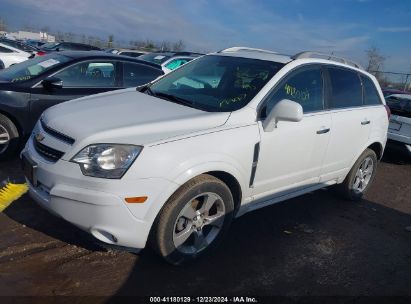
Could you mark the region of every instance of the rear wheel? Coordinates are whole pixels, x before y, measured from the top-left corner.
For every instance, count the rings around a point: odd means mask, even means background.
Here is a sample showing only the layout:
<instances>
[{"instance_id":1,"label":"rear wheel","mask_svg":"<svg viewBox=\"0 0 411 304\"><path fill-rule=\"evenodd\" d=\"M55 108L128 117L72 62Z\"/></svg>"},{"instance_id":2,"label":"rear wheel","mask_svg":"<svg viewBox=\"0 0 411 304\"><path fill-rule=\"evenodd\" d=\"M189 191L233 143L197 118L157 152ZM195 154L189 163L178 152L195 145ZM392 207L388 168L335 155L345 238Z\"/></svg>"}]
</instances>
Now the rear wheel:
<instances>
[{"instance_id":1,"label":"rear wheel","mask_svg":"<svg viewBox=\"0 0 411 304\"><path fill-rule=\"evenodd\" d=\"M200 175L185 184L178 190L172 196L165 205L155 221L150 238L151 245L156 252L170 263L176 265L182 264L200 257L209 252L218 245L228 229L231 223L233 216L234 204L232 195L227 185L220 180L210 175Z\"/></svg>"},{"instance_id":2,"label":"rear wheel","mask_svg":"<svg viewBox=\"0 0 411 304\"><path fill-rule=\"evenodd\" d=\"M17 129L13 122L6 116L0 113L0 160L5 159L10 156L14 154L17 150L19 145L19 134Z\"/></svg>"},{"instance_id":3,"label":"rear wheel","mask_svg":"<svg viewBox=\"0 0 411 304\"><path fill-rule=\"evenodd\" d=\"M361 155L355 163L343 183L337 186L338 191L347 199L355 201L360 200L368 189L374 179L377 167L377 157L374 151L367 148Z\"/></svg>"}]
</instances>

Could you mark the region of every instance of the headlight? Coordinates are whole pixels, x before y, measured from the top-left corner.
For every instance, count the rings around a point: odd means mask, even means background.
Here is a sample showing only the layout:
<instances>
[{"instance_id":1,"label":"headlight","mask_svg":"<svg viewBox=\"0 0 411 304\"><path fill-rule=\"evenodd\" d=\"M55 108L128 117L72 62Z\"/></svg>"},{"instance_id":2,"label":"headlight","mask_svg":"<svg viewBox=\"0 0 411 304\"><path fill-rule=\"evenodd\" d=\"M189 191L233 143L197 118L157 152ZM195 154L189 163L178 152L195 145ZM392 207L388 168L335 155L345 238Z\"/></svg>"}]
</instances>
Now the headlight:
<instances>
[{"instance_id":1,"label":"headlight","mask_svg":"<svg viewBox=\"0 0 411 304\"><path fill-rule=\"evenodd\" d=\"M143 147L139 146L118 144L97 144L93 145L87 146L71 159L71 162L78 163L84 175L88 176L104 178L117 179L121 178L125 173L140 153Z\"/></svg>"}]
</instances>

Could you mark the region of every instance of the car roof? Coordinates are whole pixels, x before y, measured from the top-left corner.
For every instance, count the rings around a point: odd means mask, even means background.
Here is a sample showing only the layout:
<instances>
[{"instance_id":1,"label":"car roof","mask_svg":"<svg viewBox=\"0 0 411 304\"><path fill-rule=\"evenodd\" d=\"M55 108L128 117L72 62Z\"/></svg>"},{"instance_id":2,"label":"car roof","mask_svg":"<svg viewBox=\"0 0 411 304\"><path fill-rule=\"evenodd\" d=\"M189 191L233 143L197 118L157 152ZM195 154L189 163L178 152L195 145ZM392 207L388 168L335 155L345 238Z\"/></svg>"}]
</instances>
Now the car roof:
<instances>
[{"instance_id":1,"label":"car roof","mask_svg":"<svg viewBox=\"0 0 411 304\"><path fill-rule=\"evenodd\" d=\"M152 54L168 56L172 57L179 56L185 56L196 57L200 56L205 55L205 54L193 52L188 52L180 51L182 52L166 51L155 51L157 52L152 52Z\"/></svg>"},{"instance_id":2,"label":"car roof","mask_svg":"<svg viewBox=\"0 0 411 304\"><path fill-rule=\"evenodd\" d=\"M292 56L280 54L272 51L261 49L252 48L246 47L232 47L227 49L221 50L212 54L219 54L217 55L227 56L240 57L254 59L264 60L277 62L285 64L293 60L291 57Z\"/></svg>"},{"instance_id":3,"label":"car roof","mask_svg":"<svg viewBox=\"0 0 411 304\"><path fill-rule=\"evenodd\" d=\"M105 59L121 60L133 62L142 64L150 66L161 70L161 66L157 64L149 62L132 57L120 55L109 53L102 51L61 51L57 53L74 59L94 59L98 58Z\"/></svg>"},{"instance_id":4,"label":"car roof","mask_svg":"<svg viewBox=\"0 0 411 304\"><path fill-rule=\"evenodd\" d=\"M217 52L212 54L227 56L243 57L247 58L264 60L277 62L281 63L286 64L292 61L300 60L306 62L320 63L324 63L347 67L361 72L370 76L370 74L366 72L362 66L355 62L351 60L341 57L336 56L332 54L327 54L316 52L310 51L306 51L298 53L294 55L287 55L268 50L254 48L244 47L232 47Z\"/></svg>"}]
</instances>

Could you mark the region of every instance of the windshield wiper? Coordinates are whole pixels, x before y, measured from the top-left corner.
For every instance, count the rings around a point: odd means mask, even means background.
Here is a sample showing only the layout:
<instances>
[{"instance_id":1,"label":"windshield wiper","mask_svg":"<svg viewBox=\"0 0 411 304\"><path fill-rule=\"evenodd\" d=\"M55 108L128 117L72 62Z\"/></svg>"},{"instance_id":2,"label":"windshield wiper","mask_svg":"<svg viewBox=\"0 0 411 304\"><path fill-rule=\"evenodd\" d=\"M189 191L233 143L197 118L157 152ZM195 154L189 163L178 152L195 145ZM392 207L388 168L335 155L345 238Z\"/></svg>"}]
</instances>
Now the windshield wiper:
<instances>
[{"instance_id":1,"label":"windshield wiper","mask_svg":"<svg viewBox=\"0 0 411 304\"><path fill-rule=\"evenodd\" d=\"M156 92L154 96L160 97L160 98L168 100L176 103L185 105L193 108L194 102L169 94L160 92Z\"/></svg>"},{"instance_id":2,"label":"windshield wiper","mask_svg":"<svg viewBox=\"0 0 411 304\"><path fill-rule=\"evenodd\" d=\"M151 89L149 85L148 85L145 90L145 93L146 91L149 95L153 96L157 96L156 95Z\"/></svg>"}]
</instances>

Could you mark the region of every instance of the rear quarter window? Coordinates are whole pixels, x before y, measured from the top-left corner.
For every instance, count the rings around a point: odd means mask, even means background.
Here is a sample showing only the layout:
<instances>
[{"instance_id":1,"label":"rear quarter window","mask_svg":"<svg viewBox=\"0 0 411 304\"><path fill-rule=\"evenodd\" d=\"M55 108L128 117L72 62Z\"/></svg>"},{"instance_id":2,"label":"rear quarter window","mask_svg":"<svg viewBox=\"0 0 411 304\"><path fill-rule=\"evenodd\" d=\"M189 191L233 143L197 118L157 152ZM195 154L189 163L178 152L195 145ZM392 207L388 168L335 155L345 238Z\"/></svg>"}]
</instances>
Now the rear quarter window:
<instances>
[{"instance_id":1,"label":"rear quarter window","mask_svg":"<svg viewBox=\"0 0 411 304\"><path fill-rule=\"evenodd\" d=\"M362 88L359 76L357 72L346 69L334 67L328 67L328 71L330 80L330 98L329 103L331 108L342 108L353 107L362 105Z\"/></svg>"},{"instance_id":2,"label":"rear quarter window","mask_svg":"<svg viewBox=\"0 0 411 304\"><path fill-rule=\"evenodd\" d=\"M363 86L364 94L363 93L364 99L364 104L367 105L375 105L382 104L380 97L376 88L373 81L368 77L361 74L361 78Z\"/></svg>"}]
</instances>

